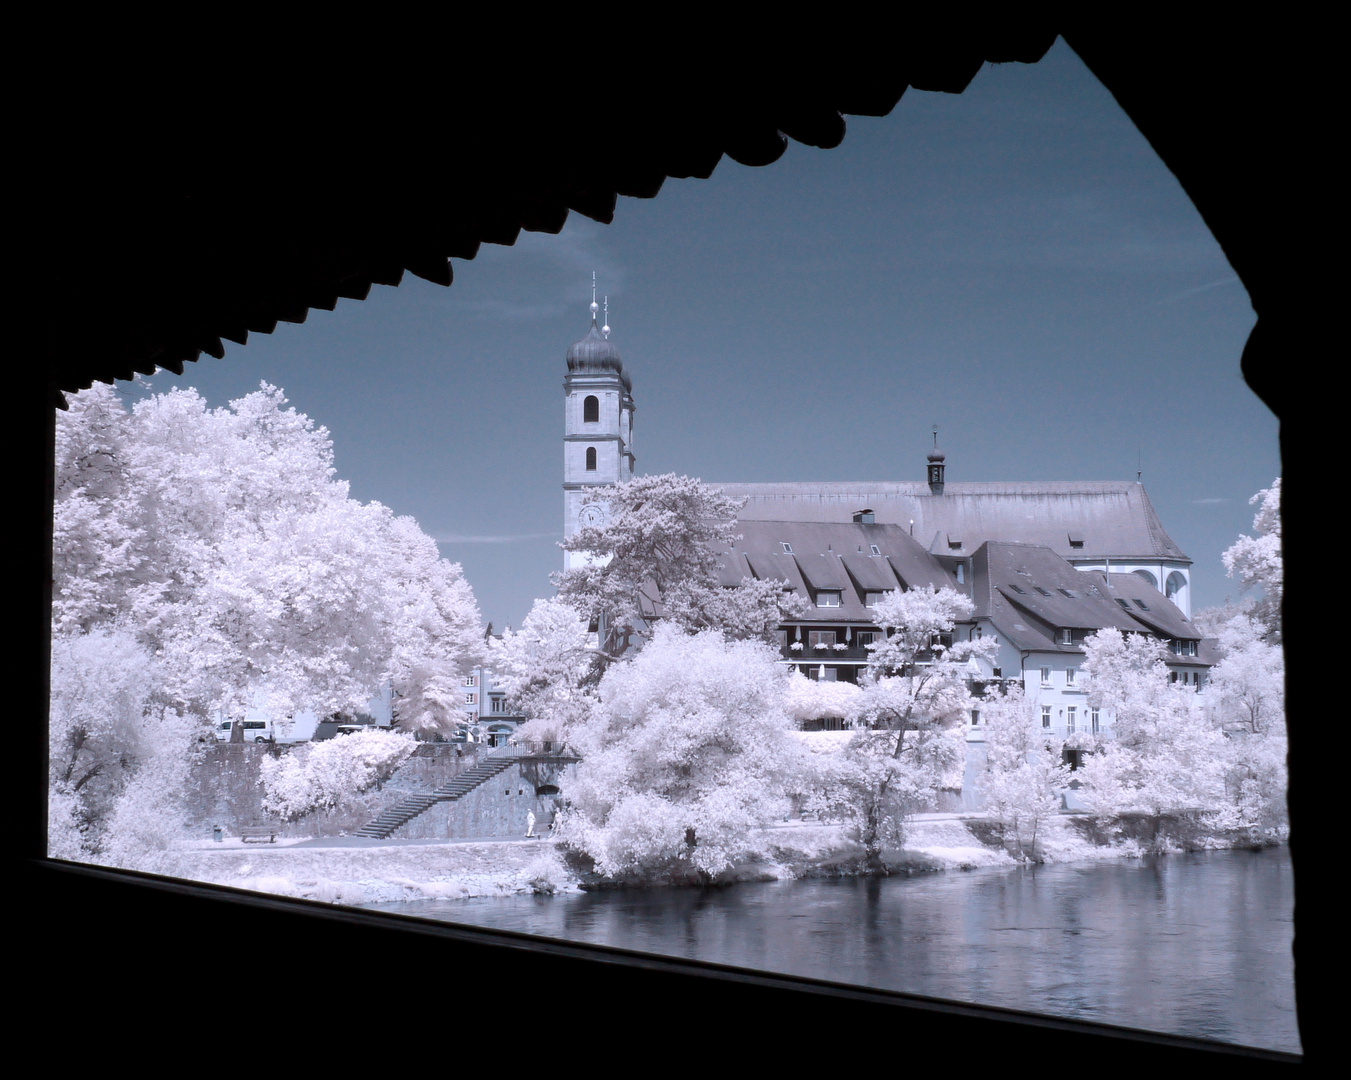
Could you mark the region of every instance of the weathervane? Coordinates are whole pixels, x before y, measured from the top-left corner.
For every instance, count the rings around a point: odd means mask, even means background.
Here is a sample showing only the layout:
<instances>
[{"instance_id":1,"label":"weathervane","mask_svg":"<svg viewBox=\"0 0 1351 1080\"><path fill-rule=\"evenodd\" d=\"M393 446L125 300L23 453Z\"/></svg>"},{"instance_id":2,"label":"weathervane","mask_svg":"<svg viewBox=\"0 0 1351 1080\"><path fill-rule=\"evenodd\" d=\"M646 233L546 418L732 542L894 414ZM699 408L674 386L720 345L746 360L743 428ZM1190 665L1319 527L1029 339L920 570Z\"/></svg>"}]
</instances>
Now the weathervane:
<instances>
[{"instance_id":1,"label":"weathervane","mask_svg":"<svg viewBox=\"0 0 1351 1080\"><path fill-rule=\"evenodd\" d=\"M592 286L593 294L593 298L590 306L590 310L593 317L593 324L598 310L598 305L596 301L596 273L593 269L592 279L593 278Z\"/></svg>"}]
</instances>

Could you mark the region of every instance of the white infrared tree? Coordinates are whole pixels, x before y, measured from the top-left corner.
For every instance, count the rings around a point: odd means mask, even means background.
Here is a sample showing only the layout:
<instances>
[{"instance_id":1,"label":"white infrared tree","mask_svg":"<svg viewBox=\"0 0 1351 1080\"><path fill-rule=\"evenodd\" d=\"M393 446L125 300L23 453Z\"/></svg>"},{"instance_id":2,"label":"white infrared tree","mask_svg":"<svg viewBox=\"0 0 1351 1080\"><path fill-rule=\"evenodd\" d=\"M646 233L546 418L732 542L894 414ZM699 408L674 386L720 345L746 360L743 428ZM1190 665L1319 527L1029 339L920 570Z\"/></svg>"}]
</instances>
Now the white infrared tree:
<instances>
[{"instance_id":1,"label":"white infrared tree","mask_svg":"<svg viewBox=\"0 0 1351 1080\"><path fill-rule=\"evenodd\" d=\"M824 772L811 806L824 816L846 819L864 849L869 871L884 872L883 849L902 843L905 818L936 800L940 790L959 788L964 749L961 721L973 705L969 684L972 658L989 657L996 647L993 640L953 641L958 620L971 617L973 602L950 588L890 592L879 601L873 615L887 633L872 645L868 670L855 706L853 736L840 754L820 757Z\"/></svg>"},{"instance_id":2,"label":"white infrared tree","mask_svg":"<svg viewBox=\"0 0 1351 1080\"><path fill-rule=\"evenodd\" d=\"M53 814L77 822L85 851L107 846L96 837L116 815L98 790L116 771L89 756L140 762L139 742L148 737L130 718L153 713L161 730L173 728L170 718L187 717L201 732L219 716L262 703L275 716L306 709L322 714L362 708L384 685L393 685L398 710L412 728L444 728L448 684L482 656L478 609L458 566L441 561L434 542L413 523L377 503L361 504L335 476L329 433L286 404L282 391L267 385L221 409L210 409L196 391L175 391L142 399L128 413L114 389L98 384L71 398L69 410L57 416L54 520L53 687ZM131 689L112 677L119 660L108 662L106 723L68 704L92 698L86 671L102 670L89 652L122 658L142 675ZM152 791L137 795L146 812L123 815L142 823L154 817ZM130 790L131 775L107 789L120 799Z\"/></svg>"},{"instance_id":3,"label":"white infrared tree","mask_svg":"<svg viewBox=\"0 0 1351 1080\"><path fill-rule=\"evenodd\" d=\"M587 717L596 700L595 692L601 673L595 634L588 631L588 620L562 600L537 600L518 631L507 630L499 639L490 639L490 658L496 681L514 708L529 718L515 733L518 741L546 743L559 748L568 743L571 729Z\"/></svg>"},{"instance_id":4,"label":"white infrared tree","mask_svg":"<svg viewBox=\"0 0 1351 1080\"><path fill-rule=\"evenodd\" d=\"M265 810L287 821L294 821L316 813L316 830L322 830L322 813L340 808L351 799L392 776L394 772L413 752L415 745L411 735L368 729L319 742L302 744L278 758L268 757L262 760L260 777L264 792L263 805Z\"/></svg>"},{"instance_id":5,"label":"white infrared tree","mask_svg":"<svg viewBox=\"0 0 1351 1080\"><path fill-rule=\"evenodd\" d=\"M193 743L194 725L166 707L158 690L162 682L156 661L127 628L112 623L84 633L56 634L52 652L52 692L49 719L49 855L62 858L95 859L146 870L163 869L157 859L182 836L185 815L182 800Z\"/></svg>"},{"instance_id":6,"label":"white infrared tree","mask_svg":"<svg viewBox=\"0 0 1351 1080\"><path fill-rule=\"evenodd\" d=\"M584 527L563 542L564 550L587 555L587 563L555 575L558 597L589 618L603 620L616 630L606 649L611 656L621 655L631 633L659 618L691 631L716 627L729 639L768 638L781 622L804 611L807 603L777 582L744 578L736 588L726 588L719 583L717 567L721 552L728 551L736 539L736 514L742 503L693 478L669 474L632 479L597 491L609 510L605 525Z\"/></svg>"},{"instance_id":7,"label":"white infrared tree","mask_svg":"<svg viewBox=\"0 0 1351 1080\"><path fill-rule=\"evenodd\" d=\"M1060 810L1058 791L1070 785L1070 767L1064 762L1064 742L1042 727L1036 703L1029 701L1020 687L1011 686L1005 694L987 697L980 703L986 760L979 784L989 816L1003 828L1005 844L1020 860L1040 861L1036 840L1043 821Z\"/></svg>"},{"instance_id":8,"label":"white infrared tree","mask_svg":"<svg viewBox=\"0 0 1351 1080\"><path fill-rule=\"evenodd\" d=\"M1278 476L1269 489L1262 489L1250 499L1250 503L1260 505L1252 523L1256 536L1242 536L1222 554L1222 559L1229 576L1238 578L1244 590L1258 588L1263 595L1252 606L1251 615L1262 623L1270 640L1278 644L1281 639L1281 606L1283 595L1283 564L1280 509L1281 480Z\"/></svg>"},{"instance_id":9,"label":"white infrared tree","mask_svg":"<svg viewBox=\"0 0 1351 1080\"><path fill-rule=\"evenodd\" d=\"M1289 833L1286 794L1288 779L1286 760L1288 750L1284 701L1284 665L1281 647L1272 643L1264 623L1237 613L1221 627L1216 644L1222 658L1211 671L1205 695L1213 720L1225 735L1225 787L1229 802L1231 826L1245 831L1252 844L1282 840Z\"/></svg>"},{"instance_id":10,"label":"white infrared tree","mask_svg":"<svg viewBox=\"0 0 1351 1080\"><path fill-rule=\"evenodd\" d=\"M717 875L752 849L751 831L783 817L789 807L785 792L801 765L801 751L784 708L785 674L771 649L761 642L729 640L721 631L707 630L690 636L671 623L658 626L649 644L631 661L610 666L600 685L598 703L570 735L583 759L566 791L570 803L559 831L566 843L590 856L601 874L655 880Z\"/></svg>"},{"instance_id":11,"label":"white infrared tree","mask_svg":"<svg viewBox=\"0 0 1351 1080\"><path fill-rule=\"evenodd\" d=\"M1164 847L1169 843L1166 822L1191 811L1213 812L1224 805L1224 736L1212 722L1194 689L1169 680L1162 642L1143 634L1127 634L1110 627L1086 638L1084 670L1089 690L1088 703L1112 713L1113 738L1099 740L1078 771L1087 803L1098 816L1113 820L1128 814L1143 815L1152 825L1151 846Z\"/></svg>"},{"instance_id":12,"label":"white infrared tree","mask_svg":"<svg viewBox=\"0 0 1351 1080\"><path fill-rule=\"evenodd\" d=\"M200 718L241 710L264 697L274 714L310 709L322 713L362 707L384 682L393 680L418 725L437 710L417 698L437 680L476 661L480 644L477 607L458 567L440 560L433 542L409 519L398 519L384 506L350 500L346 483L335 479L329 433L286 404L282 391L267 385L221 409L209 409L196 391L175 391L141 400L128 416L111 389L100 385L73 398L71 411L58 419L54 627L58 633L84 631L120 616L157 658L170 702Z\"/></svg>"}]
</instances>

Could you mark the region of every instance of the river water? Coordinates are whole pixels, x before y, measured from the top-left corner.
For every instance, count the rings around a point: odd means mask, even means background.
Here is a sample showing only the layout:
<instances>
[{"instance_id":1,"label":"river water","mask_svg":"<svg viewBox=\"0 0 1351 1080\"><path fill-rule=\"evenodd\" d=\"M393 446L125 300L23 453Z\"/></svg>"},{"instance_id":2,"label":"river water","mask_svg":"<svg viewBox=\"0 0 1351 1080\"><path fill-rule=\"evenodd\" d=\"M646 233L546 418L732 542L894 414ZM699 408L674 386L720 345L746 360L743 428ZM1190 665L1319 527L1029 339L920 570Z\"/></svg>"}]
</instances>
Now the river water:
<instances>
[{"instance_id":1,"label":"river water","mask_svg":"<svg viewBox=\"0 0 1351 1080\"><path fill-rule=\"evenodd\" d=\"M1293 878L1287 849L1260 852L1228 851L1022 868L961 871L886 878L744 884L715 889L628 890L549 897L516 897L401 904L397 910L436 919L953 999L1297 1052L1292 956Z\"/></svg>"}]
</instances>

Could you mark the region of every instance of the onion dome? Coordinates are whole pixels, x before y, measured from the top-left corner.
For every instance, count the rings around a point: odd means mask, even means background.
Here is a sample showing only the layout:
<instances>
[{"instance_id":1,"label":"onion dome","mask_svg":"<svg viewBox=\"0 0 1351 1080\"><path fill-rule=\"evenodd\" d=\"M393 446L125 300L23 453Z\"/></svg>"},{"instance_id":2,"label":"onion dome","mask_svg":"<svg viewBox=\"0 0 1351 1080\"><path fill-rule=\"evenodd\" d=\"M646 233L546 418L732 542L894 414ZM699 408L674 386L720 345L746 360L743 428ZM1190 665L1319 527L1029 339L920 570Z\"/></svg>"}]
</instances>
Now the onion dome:
<instances>
[{"instance_id":1,"label":"onion dome","mask_svg":"<svg viewBox=\"0 0 1351 1080\"><path fill-rule=\"evenodd\" d=\"M593 317L591 326L586 336L575 342L568 348L566 356L567 365L569 373L591 373L612 372L619 376L626 390L631 390L631 380L623 371L623 364L616 346L602 335L595 321L593 303Z\"/></svg>"},{"instance_id":2,"label":"onion dome","mask_svg":"<svg viewBox=\"0 0 1351 1080\"><path fill-rule=\"evenodd\" d=\"M932 463L942 463L945 459L945 455L936 446L927 454L927 460Z\"/></svg>"}]
</instances>

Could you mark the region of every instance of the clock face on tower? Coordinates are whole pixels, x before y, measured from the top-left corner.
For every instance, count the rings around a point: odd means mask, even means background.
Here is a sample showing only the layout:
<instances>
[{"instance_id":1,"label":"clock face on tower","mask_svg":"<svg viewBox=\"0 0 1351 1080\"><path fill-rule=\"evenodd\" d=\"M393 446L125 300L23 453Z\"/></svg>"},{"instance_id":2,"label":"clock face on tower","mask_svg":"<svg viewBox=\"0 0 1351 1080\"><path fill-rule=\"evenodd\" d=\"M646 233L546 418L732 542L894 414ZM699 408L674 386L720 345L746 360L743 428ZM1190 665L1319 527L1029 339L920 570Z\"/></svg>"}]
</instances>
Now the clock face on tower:
<instances>
[{"instance_id":1,"label":"clock face on tower","mask_svg":"<svg viewBox=\"0 0 1351 1080\"><path fill-rule=\"evenodd\" d=\"M606 521L607 515L605 509L600 505L592 503L583 506L579 513L578 521L581 527L603 527Z\"/></svg>"}]
</instances>

